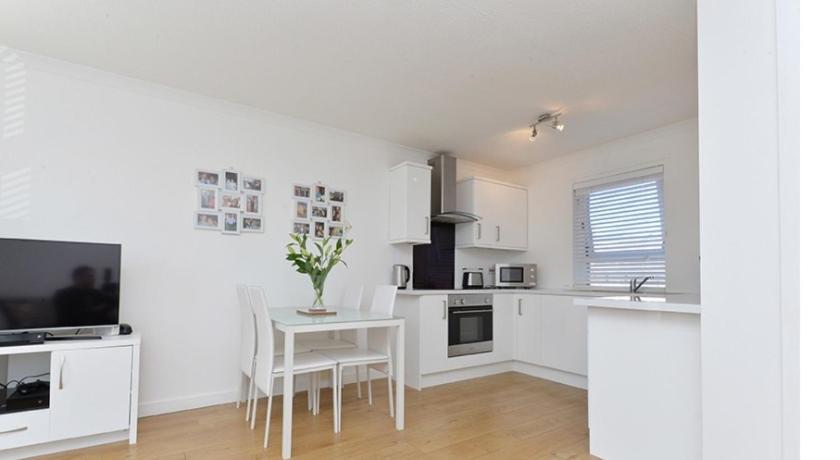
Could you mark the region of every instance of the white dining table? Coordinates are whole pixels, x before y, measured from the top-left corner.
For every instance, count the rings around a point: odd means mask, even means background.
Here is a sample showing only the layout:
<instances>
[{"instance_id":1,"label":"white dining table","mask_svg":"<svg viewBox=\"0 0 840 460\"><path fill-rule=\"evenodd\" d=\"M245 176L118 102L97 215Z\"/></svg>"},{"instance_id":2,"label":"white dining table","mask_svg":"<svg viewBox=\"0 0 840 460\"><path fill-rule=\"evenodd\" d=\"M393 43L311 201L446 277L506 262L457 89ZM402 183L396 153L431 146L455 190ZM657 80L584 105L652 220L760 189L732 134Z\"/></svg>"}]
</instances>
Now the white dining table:
<instances>
[{"instance_id":1,"label":"white dining table","mask_svg":"<svg viewBox=\"0 0 840 460\"><path fill-rule=\"evenodd\" d=\"M403 318L349 308L329 308L337 314L313 316L302 314L297 311L299 307L289 307L285 308L269 308L270 314L274 327L284 333L284 369L294 369L294 356L295 334L301 333L379 328L394 328L396 332L396 340L394 354L394 375L396 387L395 416L395 426L398 431L404 430L405 410L405 392L404 388L405 374L405 322ZM283 378L282 459L291 458L292 448L292 412L294 391L292 378Z\"/></svg>"}]
</instances>

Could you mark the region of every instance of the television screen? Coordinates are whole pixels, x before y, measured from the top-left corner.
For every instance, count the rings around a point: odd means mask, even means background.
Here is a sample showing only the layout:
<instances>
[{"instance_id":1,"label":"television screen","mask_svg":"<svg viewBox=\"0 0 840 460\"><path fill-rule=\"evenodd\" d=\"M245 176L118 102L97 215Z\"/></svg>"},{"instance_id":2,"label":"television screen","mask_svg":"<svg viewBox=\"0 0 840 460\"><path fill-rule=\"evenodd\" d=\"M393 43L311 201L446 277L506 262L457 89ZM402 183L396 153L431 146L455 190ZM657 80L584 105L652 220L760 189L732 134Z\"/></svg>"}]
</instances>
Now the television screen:
<instances>
[{"instance_id":1,"label":"television screen","mask_svg":"<svg viewBox=\"0 0 840 460\"><path fill-rule=\"evenodd\" d=\"M0 239L0 331L22 331L114 325L119 323L121 245L109 244L9 239Z\"/></svg>"}]
</instances>

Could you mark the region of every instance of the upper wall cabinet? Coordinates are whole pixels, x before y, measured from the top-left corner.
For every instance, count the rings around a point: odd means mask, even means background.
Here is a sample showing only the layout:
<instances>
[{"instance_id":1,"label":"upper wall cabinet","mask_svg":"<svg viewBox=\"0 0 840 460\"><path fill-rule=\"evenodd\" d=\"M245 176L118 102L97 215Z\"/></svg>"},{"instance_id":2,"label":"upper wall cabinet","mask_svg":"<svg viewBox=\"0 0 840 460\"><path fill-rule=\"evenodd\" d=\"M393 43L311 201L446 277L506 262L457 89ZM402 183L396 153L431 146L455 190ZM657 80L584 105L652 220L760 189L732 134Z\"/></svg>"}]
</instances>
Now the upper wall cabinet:
<instances>
[{"instance_id":1,"label":"upper wall cabinet","mask_svg":"<svg viewBox=\"0 0 840 460\"><path fill-rule=\"evenodd\" d=\"M456 226L456 246L462 248L468 247L513 250L528 250L528 192L526 187L483 178L474 177L459 182L457 189L457 210L473 213L481 217L479 221L474 223L460 224Z\"/></svg>"},{"instance_id":2,"label":"upper wall cabinet","mask_svg":"<svg viewBox=\"0 0 840 460\"><path fill-rule=\"evenodd\" d=\"M406 162L392 168L389 173L389 243L394 244L404 243L413 244L427 244L431 242L430 236L431 188L431 167L426 165Z\"/></svg>"}]
</instances>

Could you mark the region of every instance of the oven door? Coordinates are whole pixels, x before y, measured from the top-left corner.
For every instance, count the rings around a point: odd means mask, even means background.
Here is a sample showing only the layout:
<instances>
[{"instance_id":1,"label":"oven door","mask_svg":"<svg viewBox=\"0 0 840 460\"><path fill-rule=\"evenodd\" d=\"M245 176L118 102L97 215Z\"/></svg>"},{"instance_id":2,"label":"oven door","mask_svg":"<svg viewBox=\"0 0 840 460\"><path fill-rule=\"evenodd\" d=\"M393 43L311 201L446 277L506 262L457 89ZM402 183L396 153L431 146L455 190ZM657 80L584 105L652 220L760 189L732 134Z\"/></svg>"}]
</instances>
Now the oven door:
<instances>
[{"instance_id":1,"label":"oven door","mask_svg":"<svg viewBox=\"0 0 840 460\"><path fill-rule=\"evenodd\" d=\"M493 313L492 304L484 306L456 307L450 307L448 313L448 357L480 353L493 351Z\"/></svg>"}]
</instances>

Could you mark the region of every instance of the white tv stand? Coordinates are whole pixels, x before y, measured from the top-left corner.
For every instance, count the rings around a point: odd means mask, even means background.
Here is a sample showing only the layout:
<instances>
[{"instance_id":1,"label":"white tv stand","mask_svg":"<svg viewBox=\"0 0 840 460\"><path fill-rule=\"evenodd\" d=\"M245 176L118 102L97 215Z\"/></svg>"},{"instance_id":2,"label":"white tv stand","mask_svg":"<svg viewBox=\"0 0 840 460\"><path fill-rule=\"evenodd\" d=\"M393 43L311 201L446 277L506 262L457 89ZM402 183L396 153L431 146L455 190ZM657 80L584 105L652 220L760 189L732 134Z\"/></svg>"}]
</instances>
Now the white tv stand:
<instances>
[{"instance_id":1,"label":"white tv stand","mask_svg":"<svg viewBox=\"0 0 840 460\"><path fill-rule=\"evenodd\" d=\"M107 336L99 340L82 340L56 341L35 345L0 347L0 379L4 382L27 375L50 372L39 379L50 381L50 402L48 408L0 414L0 459L13 458L17 459L128 439L129 444L136 444L139 371L140 336L136 333L125 336Z\"/></svg>"}]
</instances>

